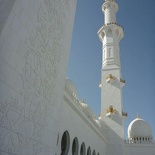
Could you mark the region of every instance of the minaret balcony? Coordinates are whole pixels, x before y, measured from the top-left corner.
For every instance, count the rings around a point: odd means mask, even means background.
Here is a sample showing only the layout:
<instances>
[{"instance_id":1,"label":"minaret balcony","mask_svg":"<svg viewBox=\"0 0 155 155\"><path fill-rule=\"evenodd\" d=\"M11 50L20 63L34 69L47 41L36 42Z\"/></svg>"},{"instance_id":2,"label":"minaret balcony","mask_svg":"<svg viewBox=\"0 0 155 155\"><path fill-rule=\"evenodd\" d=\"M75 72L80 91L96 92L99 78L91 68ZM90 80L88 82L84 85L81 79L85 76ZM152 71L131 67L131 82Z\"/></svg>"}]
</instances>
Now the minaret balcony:
<instances>
[{"instance_id":1,"label":"minaret balcony","mask_svg":"<svg viewBox=\"0 0 155 155\"><path fill-rule=\"evenodd\" d=\"M120 25L116 23L110 22L112 23L107 23L102 26L97 33L101 42L103 42L104 38L105 36L106 38L106 36L109 31L109 29L114 33L112 34L116 33L118 40L119 41L123 38L124 34L124 28Z\"/></svg>"},{"instance_id":2,"label":"minaret balcony","mask_svg":"<svg viewBox=\"0 0 155 155\"><path fill-rule=\"evenodd\" d=\"M124 30L124 27L115 22L110 22L112 23L107 23L102 26L112 25L116 25L120 27Z\"/></svg>"},{"instance_id":3,"label":"minaret balcony","mask_svg":"<svg viewBox=\"0 0 155 155\"><path fill-rule=\"evenodd\" d=\"M114 83L115 79L115 77L111 74L109 74L106 78L106 82L110 84Z\"/></svg>"},{"instance_id":4,"label":"minaret balcony","mask_svg":"<svg viewBox=\"0 0 155 155\"><path fill-rule=\"evenodd\" d=\"M124 87L125 85L125 80L121 79L120 80L121 86Z\"/></svg>"}]
</instances>

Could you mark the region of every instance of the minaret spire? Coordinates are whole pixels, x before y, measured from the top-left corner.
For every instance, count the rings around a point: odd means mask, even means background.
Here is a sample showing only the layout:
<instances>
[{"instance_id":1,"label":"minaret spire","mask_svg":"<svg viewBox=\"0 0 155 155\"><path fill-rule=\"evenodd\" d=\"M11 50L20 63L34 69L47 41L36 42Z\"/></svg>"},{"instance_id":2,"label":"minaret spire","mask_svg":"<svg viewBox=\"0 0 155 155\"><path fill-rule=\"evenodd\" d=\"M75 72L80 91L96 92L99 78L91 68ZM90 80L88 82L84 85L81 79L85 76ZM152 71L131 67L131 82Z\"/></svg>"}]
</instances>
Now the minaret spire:
<instances>
[{"instance_id":1,"label":"minaret spire","mask_svg":"<svg viewBox=\"0 0 155 155\"><path fill-rule=\"evenodd\" d=\"M102 67L101 88L101 111L102 109L101 116L104 117L105 115L105 111L111 106L113 106L113 108L117 108L116 110L119 115L122 115L122 111L123 106L122 99L122 88L125 84L125 80L123 80L121 76L120 55L119 41L123 38L123 27L116 23L116 13L118 10L118 6L115 0L105 0L105 1L102 6L102 10L105 15L105 22L98 32L99 38L102 43ZM115 121L120 124L122 124L122 118L121 120L119 116L117 120L115 116Z\"/></svg>"},{"instance_id":2,"label":"minaret spire","mask_svg":"<svg viewBox=\"0 0 155 155\"><path fill-rule=\"evenodd\" d=\"M102 68L107 65L114 64L118 66L120 66L120 59L119 52L120 54L119 43L120 41L123 37L123 27L116 23L116 13L118 10L118 6L115 0L105 0L104 4L102 6L102 11L105 15L105 22L103 26L98 32L99 38L100 40L103 44L103 50L102 59L103 63L102 64Z\"/></svg>"},{"instance_id":3,"label":"minaret spire","mask_svg":"<svg viewBox=\"0 0 155 155\"><path fill-rule=\"evenodd\" d=\"M102 10L105 14L105 24L112 23L116 23L116 13L118 10L118 6L116 2L114 1L116 0L105 0L105 2L103 6L102 5Z\"/></svg>"},{"instance_id":4,"label":"minaret spire","mask_svg":"<svg viewBox=\"0 0 155 155\"><path fill-rule=\"evenodd\" d=\"M116 23L116 14L118 10L118 6L115 0L105 0L105 1L102 6L102 10L105 15L105 22L98 32L98 34L99 38L102 43L102 56L101 89L101 119L105 124L103 127L106 133L107 139L109 139L110 146L108 144L106 154L109 155L117 154L119 155L123 155L123 144L124 138L123 119L126 115L125 116L123 111L122 92L122 88L125 84L125 80L122 80L121 74L120 55L119 41L123 38L123 27Z\"/></svg>"}]
</instances>

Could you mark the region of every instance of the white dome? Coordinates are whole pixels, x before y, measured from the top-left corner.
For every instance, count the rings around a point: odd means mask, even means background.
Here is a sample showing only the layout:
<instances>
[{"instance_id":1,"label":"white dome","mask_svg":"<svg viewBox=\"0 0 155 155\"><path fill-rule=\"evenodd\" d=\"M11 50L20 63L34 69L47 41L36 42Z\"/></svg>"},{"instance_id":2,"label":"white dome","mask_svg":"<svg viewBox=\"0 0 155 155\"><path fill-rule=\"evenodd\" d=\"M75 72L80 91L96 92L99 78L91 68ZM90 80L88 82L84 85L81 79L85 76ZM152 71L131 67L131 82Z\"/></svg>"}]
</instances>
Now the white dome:
<instances>
[{"instance_id":1,"label":"white dome","mask_svg":"<svg viewBox=\"0 0 155 155\"><path fill-rule=\"evenodd\" d=\"M144 120L140 118L138 118L134 119L129 125L128 130L128 136L129 140L131 138L142 137L153 138L151 129L148 123Z\"/></svg>"},{"instance_id":2,"label":"white dome","mask_svg":"<svg viewBox=\"0 0 155 155\"><path fill-rule=\"evenodd\" d=\"M84 112L85 112L85 114L94 118L96 118L96 117L93 111L88 105L88 104L85 103L84 100L80 103L82 107Z\"/></svg>"},{"instance_id":3,"label":"white dome","mask_svg":"<svg viewBox=\"0 0 155 155\"><path fill-rule=\"evenodd\" d=\"M67 78L66 79L66 87L72 91L73 95L77 96L77 91L75 86L73 82L71 82L73 81Z\"/></svg>"}]
</instances>

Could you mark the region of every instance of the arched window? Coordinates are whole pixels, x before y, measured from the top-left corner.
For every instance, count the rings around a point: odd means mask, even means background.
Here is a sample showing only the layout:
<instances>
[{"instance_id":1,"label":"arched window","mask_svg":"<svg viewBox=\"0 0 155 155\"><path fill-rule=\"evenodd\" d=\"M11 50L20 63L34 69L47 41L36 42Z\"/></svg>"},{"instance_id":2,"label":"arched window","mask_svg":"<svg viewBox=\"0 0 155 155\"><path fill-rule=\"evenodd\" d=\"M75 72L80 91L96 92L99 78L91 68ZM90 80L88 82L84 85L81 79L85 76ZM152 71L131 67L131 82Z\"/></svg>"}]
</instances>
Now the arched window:
<instances>
[{"instance_id":1,"label":"arched window","mask_svg":"<svg viewBox=\"0 0 155 155\"><path fill-rule=\"evenodd\" d=\"M61 141L61 155L67 155L69 150L70 143L70 139L68 131L65 131L63 134Z\"/></svg>"},{"instance_id":2,"label":"arched window","mask_svg":"<svg viewBox=\"0 0 155 155\"><path fill-rule=\"evenodd\" d=\"M109 29L106 34L107 37L112 37L112 31L113 30Z\"/></svg>"},{"instance_id":3,"label":"arched window","mask_svg":"<svg viewBox=\"0 0 155 155\"><path fill-rule=\"evenodd\" d=\"M98 152L97 155L100 155Z\"/></svg>"},{"instance_id":4,"label":"arched window","mask_svg":"<svg viewBox=\"0 0 155 155\"><path fill-rule=\"evenodd\" d=\"M72 144L72 155L78 155L78 150L79 146L77 137L75 137Z\"/></svg>"},{"instance_id":5,"label":"arched window","mask_svg":"<svg viewBox=\"0 0 155 155\"><path fill-rule=\"evenodd\" d=\"M90 145L87 150L87 155L91 155L91 150Z\"/></svg>"},{"instance_id":6,"label":"arched window","mask_svg":"<svg viewBox=\"0 0 155 155\"><path fill-rule=\"evenodd\" d=\"M93 152L93 155L96 155L95 149Z\"/></svg>"},{"instance_id":7,"label":"arched window","mask_svg":"<svg viewBox=\"0 0 155 155\"><path fill-rule=\"evenodd\" d=\"M85 146L84 141L81 145L80 151L80 155L85 155Z\"/></svg>"}]
</instances>

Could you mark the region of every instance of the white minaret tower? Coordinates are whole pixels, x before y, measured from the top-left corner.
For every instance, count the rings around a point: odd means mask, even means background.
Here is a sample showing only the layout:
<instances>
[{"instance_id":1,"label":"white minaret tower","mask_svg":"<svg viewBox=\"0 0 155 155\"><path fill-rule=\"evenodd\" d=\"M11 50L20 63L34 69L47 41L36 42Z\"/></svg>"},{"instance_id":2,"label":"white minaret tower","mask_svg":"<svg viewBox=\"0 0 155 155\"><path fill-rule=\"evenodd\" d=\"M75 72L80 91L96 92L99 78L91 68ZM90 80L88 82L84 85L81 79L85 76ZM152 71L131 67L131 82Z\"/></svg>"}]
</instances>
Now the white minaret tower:
<instances>
[{"instance_id":1,"label":"white minaret tower","mask_svg":"<svg viewBox=\"0 0 155 155\"><path fill-rule=\"evenodd\" d=\"M105 16L105 23L98 32L98 34L99 38L102 43L102 67L101 86L101 119L103 123L103 129L106 134L108 141L109 139L109 144L107 144L107 146L106 155L123 155L124 134L123 123L123 118L127 116L127 114L123 112L122 92L122 88L125 84L125 83L124 79L123 81L121 76L120 55L119 41L123 38L123 29L116 21L116 13L118 10L118 6L115 0L105 0L104 4L102 6L102 11L104 12Z\"/></svg>"}]
</instances>

